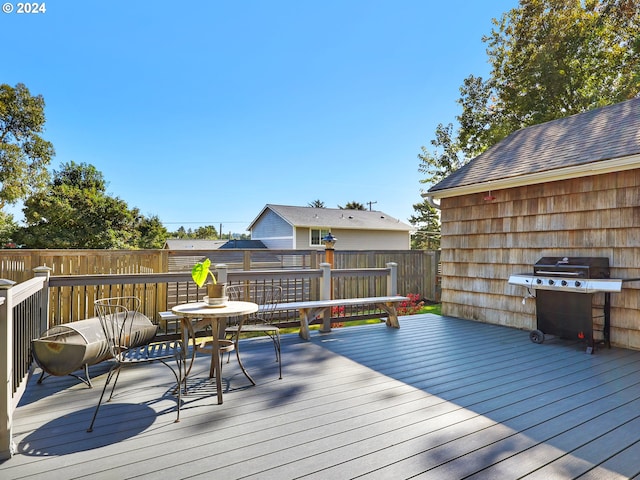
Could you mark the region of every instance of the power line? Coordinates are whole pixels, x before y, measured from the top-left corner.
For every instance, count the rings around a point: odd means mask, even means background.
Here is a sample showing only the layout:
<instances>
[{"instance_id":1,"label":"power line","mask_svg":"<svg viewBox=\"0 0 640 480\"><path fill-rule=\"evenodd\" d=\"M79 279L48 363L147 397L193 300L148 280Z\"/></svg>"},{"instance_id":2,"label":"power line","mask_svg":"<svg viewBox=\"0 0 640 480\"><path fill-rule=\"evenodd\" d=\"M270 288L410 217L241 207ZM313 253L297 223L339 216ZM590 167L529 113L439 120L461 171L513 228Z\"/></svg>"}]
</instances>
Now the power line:
<instances>
[{"instance_id":1,"label":"power line","mask_svg":"<svg viewBox=\"0 0 640 480\"><path fill-rule=\"evenodd\" d=\"M194 221L182 222L179 221L175 222L161 222L164 224L190 224L209 225L213 225L222 223L225 224L240 224L242 223L247 224L251 222L247 221L222 221L224 222L216 221Z\"/></svg>"}]
</instances>

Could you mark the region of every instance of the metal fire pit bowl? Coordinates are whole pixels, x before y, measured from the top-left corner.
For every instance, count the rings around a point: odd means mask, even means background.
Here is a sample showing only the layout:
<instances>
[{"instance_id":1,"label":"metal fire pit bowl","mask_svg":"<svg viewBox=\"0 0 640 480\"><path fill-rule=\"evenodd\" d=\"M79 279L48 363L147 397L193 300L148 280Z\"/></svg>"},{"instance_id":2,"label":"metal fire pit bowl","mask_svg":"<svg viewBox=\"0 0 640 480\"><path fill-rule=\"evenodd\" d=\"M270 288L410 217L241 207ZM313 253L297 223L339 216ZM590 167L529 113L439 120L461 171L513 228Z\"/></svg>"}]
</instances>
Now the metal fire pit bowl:
<instances>
[{"instance_id":1,"label":"metal fire pit bowl","mask_svg":"<svg viewBox=\"0 0 640 480\"><path fill-rule=\"evenodd\" d=\"M99 363L111 357L99 317L88 319L56 326L44 332L40 338L32 340L34 358L43 371L38 383L42 381L45 373L55 376L71 375L91 386L88 370L88 366ZM151 341L156 334L157 327L145 316L138 313L133 320L129 341L131 347L143 345ZM82 368L85 370L86 379L72 373ZM128 327L124 330L129 331Z\"/></svg>"}]
</instances>

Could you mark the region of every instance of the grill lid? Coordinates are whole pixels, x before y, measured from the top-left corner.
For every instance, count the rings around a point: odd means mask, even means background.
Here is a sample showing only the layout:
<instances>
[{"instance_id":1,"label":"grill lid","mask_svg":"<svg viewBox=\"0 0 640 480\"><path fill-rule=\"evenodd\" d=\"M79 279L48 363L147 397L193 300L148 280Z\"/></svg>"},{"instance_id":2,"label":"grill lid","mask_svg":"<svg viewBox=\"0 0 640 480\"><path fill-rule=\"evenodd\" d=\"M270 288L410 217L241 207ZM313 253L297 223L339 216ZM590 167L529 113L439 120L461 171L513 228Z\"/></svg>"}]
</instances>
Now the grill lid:
<instances>
[{"instance_id":1,"label":"grill lid","mask_svg":"<svg viewBox=\"0 0 640 480\"><path fill-rule=\"evenodd\" d=\"M534 264L534 276L560 276L572 278L609 278L609 259L606 257L543 257Z\"/></svg>"}]
</instances>

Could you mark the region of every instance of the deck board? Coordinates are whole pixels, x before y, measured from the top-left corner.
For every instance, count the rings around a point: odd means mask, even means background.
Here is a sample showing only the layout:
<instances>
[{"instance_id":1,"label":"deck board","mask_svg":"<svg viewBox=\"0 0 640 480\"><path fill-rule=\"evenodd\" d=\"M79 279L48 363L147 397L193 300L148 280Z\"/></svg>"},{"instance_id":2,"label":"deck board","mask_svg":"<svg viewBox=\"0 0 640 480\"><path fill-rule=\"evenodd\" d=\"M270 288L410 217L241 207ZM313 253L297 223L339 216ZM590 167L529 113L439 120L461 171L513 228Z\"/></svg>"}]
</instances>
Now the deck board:
<instances>
[{"instance_id":1,"label":"deck board","mask_svg":"<svg viewBox=\"0 0 640 480\"><path fill-rule=\"evenodd\" d=\"M263 338L243 342L243 359L258 385L252 388L233 359L223 365L224 405L215 405L215 388L207 377L208 358L199 355L189 380L190 394L183 399L181 422L175 423L175 398L171 395L172 375L162 364L123 372L115 401L102 407L93 433L86 432L105 377L107 364L91 367L95 388L90 389L70 377L51 377L39 386L33 378L16 413L14 431L19 453L0 465L0 478L23 479L49 478L54 470L59 478L275 478L493 478L630 478L640 473L640 352L613 348L587 355L582 344L557 339L533 345L525 331L445 317L427 315L401 318L401 329L388 329L384 324L338 329L329 334L313 333L310 342L301 341L296 334L283 336L283 380L278 380L271 341Z\"/></svg>"}]
</instances>

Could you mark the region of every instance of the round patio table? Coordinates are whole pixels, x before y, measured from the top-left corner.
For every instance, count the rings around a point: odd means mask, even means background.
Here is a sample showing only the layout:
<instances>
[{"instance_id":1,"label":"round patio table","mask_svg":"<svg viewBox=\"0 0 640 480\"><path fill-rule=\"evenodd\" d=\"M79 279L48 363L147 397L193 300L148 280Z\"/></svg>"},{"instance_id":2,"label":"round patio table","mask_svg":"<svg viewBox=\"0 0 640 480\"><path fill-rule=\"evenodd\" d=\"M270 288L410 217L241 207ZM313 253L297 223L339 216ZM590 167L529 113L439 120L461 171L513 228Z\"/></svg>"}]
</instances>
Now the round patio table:
<instances>
[{"instance_id":1,"label":"round patio table","mask_svg":"<svg viewBox=\"0 0 640 480\"><path fill-rule=\"evenodd\" d=\"M219 404L223 403L222 393L221 370L220 347L220 336L224 334L224 324L222 329L219 321L231 317L245 315L254 313L259 309L256 303L241 301L229 301L222 305L210 305L204 302L199 302L183 304L178 305L172 308L172 312L176 315L180 317L183 325L183 330L187 329L194 340L194 349L196 348L195 339L195 331L199 328L206 324L211 325L212 339L210 378L215 376L216 380L217 399ZM239 364L245 376L250 379L239 358L238 357ZM193 319L200 320L193 324Z\"/></svg>"}]
</instances>

